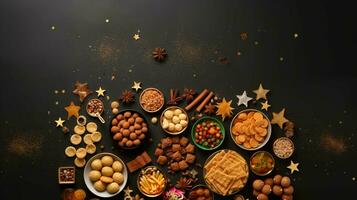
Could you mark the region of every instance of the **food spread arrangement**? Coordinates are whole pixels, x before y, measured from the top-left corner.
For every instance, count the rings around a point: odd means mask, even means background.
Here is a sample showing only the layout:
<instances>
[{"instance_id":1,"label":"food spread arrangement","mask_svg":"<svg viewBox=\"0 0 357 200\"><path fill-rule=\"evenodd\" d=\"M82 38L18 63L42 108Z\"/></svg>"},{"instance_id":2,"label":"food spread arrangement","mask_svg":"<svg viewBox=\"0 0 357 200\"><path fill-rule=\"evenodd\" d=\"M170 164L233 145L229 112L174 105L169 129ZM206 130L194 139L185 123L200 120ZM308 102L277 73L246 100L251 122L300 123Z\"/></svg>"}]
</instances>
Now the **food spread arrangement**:
<instances>
[{"instance_id":1,"label":"food spread arrangement","mask_svg":"<svg viewBox=\"0 0 357 200\"><path fill-rule=\"evenodd\" d=\"M267 95L269 91L260 84L258 89L251 91L256 94L256 98L248 97L248 92L244 91L242 95L237 95L237 103L238 107L234 108L233 101L217 95L209 89L203 89L199 94L193 89L184 88L182 95L178 89L170 89L167 102L164 93L159 89L150 87L141 91L141 82L134 82L134 92L129 89L122 91L119 98L113 101L105 100L104 90L101 86L97 91L99 97L91 98L91 92L87 83L76 82L73 93L79 95L80 107L72 101L65 108L68 114L67 122L61 119L55 120L56 126L61 128L70 145L64 148L64 154L69 158L74 158L73 166L58 166L58 184L69 186L63 190L63 200L83 200L92 195L105 198L115 196L122 192L125 200L140 200L146 198L170 200L212 200L217 196L233 199L246 199L241 193L243 189L250 190L253 197L259 200L273 199L292 200L294 189L291 174L299 170L298 165L291 160L289 166L277 169L281 164L294 155L295 146L292 138L294 134L294 124L285 118L285 108L277 113L269 113ZM87 194L84 188L75 188L76 182L81 181L76 174L82 174L87 188L92 194ZM102 139L105 137L113 141L112 152L104 152L105 147ZM125 107L134 103L136 96L139 100L138 105L140 109ZM227 148L226 142L236 143L236 148ZM152 134L161 135L159 140L153 141ZM128 179L136 181L136 185L127 185ZM153 153L147 149L152 144L154 148ZM197 152L206 156L199 158ZM130 160L126 154L134 155ZM110 108L106 115L106 107Z\"/></svg>"}]
</instances>

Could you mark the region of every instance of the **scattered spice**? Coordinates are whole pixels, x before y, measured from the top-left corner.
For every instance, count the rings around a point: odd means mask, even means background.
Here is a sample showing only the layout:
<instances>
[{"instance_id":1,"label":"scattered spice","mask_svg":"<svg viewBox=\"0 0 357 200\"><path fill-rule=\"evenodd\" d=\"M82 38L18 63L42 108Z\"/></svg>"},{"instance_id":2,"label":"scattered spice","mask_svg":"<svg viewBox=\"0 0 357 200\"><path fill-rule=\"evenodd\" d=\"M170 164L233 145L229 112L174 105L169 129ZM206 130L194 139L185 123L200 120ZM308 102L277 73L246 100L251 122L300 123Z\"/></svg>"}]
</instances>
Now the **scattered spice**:
<instances>
[{"instance_id":1,"label":"scattered spice","mask_svg":"<svg viewBox=\"0 0 357 200\"><path fill-rule=\"evenodd\" d=\"M243 40L247 40L248 36L248 33L247 32L243 32L240 34L241 40L245 41Z\"/></svg>"},{"instance_id":2,"label":"scattered spice","mask_svg":"<svg viewBox=\"0 0 357 200\"><path fill-rule=\"evenodd\" d=\"M62 132L64 133L68 133L69 132L69 128L65 126L62 128Z\"/></svg>"},{"instance_id":3,"label":"scattered spice","mask_svg":"<svg viewBox=\"0 0 357 200\"><path fill-rule=\"evenodd\" d=\"M167 105L176 105L179 104L177 103L183 99L181 98L183 97L179 96L179 91L174 89L170 89L170 98L168 102L167 101Z\"/></svg>"},{"instance_id":4,"label":"scattered spice","mask_svg":"<svg viewBox=\"0 0 357 200\"><path fill-rule=\"evenodd\" d=\"M338 138L330 134L323 134L321 137L320 141L323 148L327 151L335 153L342 153L346 151L347 147L344 140L342 138Z\"/></svg>"},{"instance_id":5,"label":"scattered spice","mask_svg":"<svg viewBox=\"0 0 357 200\"><path fill-rule=\"evenodd\" d=\"M287 138L288 137L292 137L294 134L294 123L290 121L289 121L285 123L284 126L284 132Z\"/></svg>"},{"instance_id":6,"label":"scattered spice","mask_svg":"<svg viewBox=\"0 0 357 200\"><path fill-rule=\"evenodd\" d=\"M206 113L208 115L212 115L216 113L216 106L214 104L210 103L209 104L205 106L205 110L204 113Z\"/></svg>"},{"instance_id":7,"label":"scattered spice","mask_svg":"<svg viewBox=\"0 0 357 200\"><path fill-rule=\"evenodd\" d=\"M8 152L15 154L19 156L31 156L31 155L39 152L42 146L43 140L43 138L42 137L38 137L25 135L15 135L8 144L7 148Z\"/></svg>"},{"instance_id":8,"label":"scattered spice","mask_svg":"<svg viewBox=\"0 0 357 200\"><path fill-rule=\"evenodd\" d=\"M175 186L176 187L180 189L187 190L193 189L192 188L193 179L192 178L180 177L180 178L177 182Z\"/></svg>"},{"instance_id":9,"label":"scattered spice","mask_svg":"<svg viewBox=\"0 0 357 200\"><path fill-rule=\"evenodd\" d=\"M157 47L157 49L156 47L152 53L153 58L157 61L160 62L164 61L168 55L166 52L167 51L163 48Z\"/></svg>"},{"instance_id":10,"label":"scattered spice","mask_svg":"<svg viewBox=\"0 0 357 200\"><path fill-rule=\"evenodd\" d=\"M219 57L219 61L220 63L225 65L229 64L229 61L227 57L223 56L221 57Z\"/></svg>"},{"instance_id":11,"label":"scattered spice","mask_svg":"<svg viewBox=\"0 0 357 200\"><path fill-rule=\"evenodd\" d=\"M192 89L185 88L183 93L182 98L184 98L188 104L190 102L193 100L196 93L196 91Z\"/></svg>"},{"instance_id":12,"label":"scattered spice","mask_svg":"<svg viewBox=\"0 0 357 200\"><path fill-rule=\"evenodd\" d=\"M133 102L134 102L134 94L133 92L128 90L124 90L119 98L119 101L123 102L121 103L125 103L127 104Z\"/></svg>"}]
</instances>

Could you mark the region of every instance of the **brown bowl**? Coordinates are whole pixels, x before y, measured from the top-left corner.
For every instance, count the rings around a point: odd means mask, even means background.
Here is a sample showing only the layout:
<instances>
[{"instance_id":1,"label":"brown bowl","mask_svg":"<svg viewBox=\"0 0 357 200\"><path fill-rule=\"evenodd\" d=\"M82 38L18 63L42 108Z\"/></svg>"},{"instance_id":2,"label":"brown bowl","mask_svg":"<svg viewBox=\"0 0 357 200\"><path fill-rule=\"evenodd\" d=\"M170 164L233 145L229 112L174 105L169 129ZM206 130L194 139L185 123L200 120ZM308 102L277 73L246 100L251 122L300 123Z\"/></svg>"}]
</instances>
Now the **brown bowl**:
<instances>
[{"instance_id":1,"label":"brown bowl","mask_svg":"<svg viewBox=\"0 0 357 200\"><path fill-rule=\"evenodd\" d=\"M189 121L189 117L186 111L183 109L177 106L169 106L171 107L167 107L162 113L160 117L160 124L162 129L167 133L171 135L178 135L182 133L187 129ZM173 110L171 109L179 109L183 112L182 113L186 115L187 124L186 127L184 127L181 131L177 132L172 132L167 129L164 129L163 126L164 113L169 110Z\"/></svg>"},{"instance_id":2,"label":"brown bowl","mask_svg":"<svg viewBox=\"0 0 357 200\"><path fill-rule=\"evenodd\" d=\"M166 176L162 170L155 166L148 166L144 168L140 171L140 172L137 178L137 187L142 194L146 196L151 198L154 197L160 196L165 190L167 185L167 180L168 180ZM150 171L150 172L154 171L158 171L162 174L165 181L164 183L164 187L163 187L162 191L156 194L148 194L142 190L142 189L140 185L140 177L148 172Z\"/></svg>"},{"instance_id":3,"label":"brown bowl","mask_svg":"<svg viewBox=\"0 0 357 200\"><path fill-rule=\"evenodd\" d=\"M153 113L157 112L163 107L165 103L165 99L163 94L159 89L155 88L147 88L143 90L140 95L139 100L140 105L144 111L148 112L149 113ZM162 104L158 109L154 110L149 110L142 105L142 98L143 94L147 92L148 91L150 90L153 90L159 92L163 99L163 103Z\"/></svg>"},{"instance_id":4,"label":"brown bowl","mask_svg":"<svg viewBox=\"0 0 357 200\"><path fill-rule=\"evenodd\" d=\"M251 156L249 165L252 172L257 175L260 176L265 176L269 174L274 170L275 164L275 160L273 156L273 155L266 151L258 151L256 152ZM252 165L252 159L259 154L261 153L266 154L267 156L271 158L273 162L272 164L272 168L268 171L264 173L261 173L255 170Z\"/></svg>"}]
</instances>

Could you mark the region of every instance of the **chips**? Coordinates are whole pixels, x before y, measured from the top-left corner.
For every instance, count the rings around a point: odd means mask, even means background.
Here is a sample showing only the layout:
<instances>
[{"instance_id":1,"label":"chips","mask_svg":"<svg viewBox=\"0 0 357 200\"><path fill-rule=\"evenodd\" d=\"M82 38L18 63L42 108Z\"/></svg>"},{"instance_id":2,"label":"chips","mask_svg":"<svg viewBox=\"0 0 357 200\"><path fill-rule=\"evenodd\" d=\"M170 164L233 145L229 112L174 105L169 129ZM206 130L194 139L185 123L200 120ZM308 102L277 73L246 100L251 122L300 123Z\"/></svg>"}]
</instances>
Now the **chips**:
<instances>
[{"instance_id":1,"label":"chips","mask_svg":"<svg viewBox=\"0 0 357 200\"><path fill-rule=\"evenodd\" d=\"M248 179L249 169L247 163L243 157L236 152L231 150L222 150L217 153L205 164L204 169L204 174L205 172L204 178L208 186L215 192L224 196L229 195L233 193L242 189L245 185Z\"/></svg>"},{"instance_id":2,"label":"chips","mask_svg":"<svg viewBox=\"0 0 357 200\"><path fill-rule=\"evenodd\" d=\"M269 122L267 118L261 113L256 111L249 112L243 112L239 114L235 119L232 125L232 131L233 137L238 145L242 145L245 149L254 149L260 146L265 140L268 135Z\"/></svg>"}]
</instances>

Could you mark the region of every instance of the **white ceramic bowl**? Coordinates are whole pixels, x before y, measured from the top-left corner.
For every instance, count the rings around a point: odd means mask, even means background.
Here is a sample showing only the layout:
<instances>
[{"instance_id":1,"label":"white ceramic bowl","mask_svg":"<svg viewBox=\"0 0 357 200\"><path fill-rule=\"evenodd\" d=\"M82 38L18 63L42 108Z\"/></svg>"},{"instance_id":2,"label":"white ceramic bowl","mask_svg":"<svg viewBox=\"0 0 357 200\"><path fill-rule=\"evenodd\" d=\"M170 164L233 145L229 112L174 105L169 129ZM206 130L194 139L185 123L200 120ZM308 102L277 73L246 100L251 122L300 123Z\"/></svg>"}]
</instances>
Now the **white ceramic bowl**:
<instances>
[{"instance_id":1,"label":"white ceramic bowl","mask_svg":"<svg viewBox=\"0 0 357 200\"><path fill-rule=\"evenodd\" d=\"M128 172L125 163L117 156L111 153L99 153L90 158L85 167L83 175L84 175L84 180L87 187L92 193L99 197L106 198L112 197L120 193L124 188L127 182L128 178ZM94 183L89 179L89 173L91 170L91 164L93 160L102 158L104 156L111 156L114 160L115 161L119 161L123 165L123 169L122 173L124 177L124 181L120 186L119 191L116 193L112 194L106 191L102 192L98 192L94 187Z\"/></svg>"}]
</instances>

